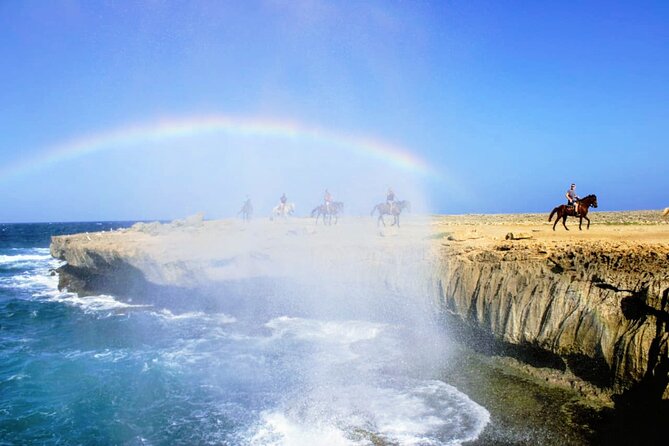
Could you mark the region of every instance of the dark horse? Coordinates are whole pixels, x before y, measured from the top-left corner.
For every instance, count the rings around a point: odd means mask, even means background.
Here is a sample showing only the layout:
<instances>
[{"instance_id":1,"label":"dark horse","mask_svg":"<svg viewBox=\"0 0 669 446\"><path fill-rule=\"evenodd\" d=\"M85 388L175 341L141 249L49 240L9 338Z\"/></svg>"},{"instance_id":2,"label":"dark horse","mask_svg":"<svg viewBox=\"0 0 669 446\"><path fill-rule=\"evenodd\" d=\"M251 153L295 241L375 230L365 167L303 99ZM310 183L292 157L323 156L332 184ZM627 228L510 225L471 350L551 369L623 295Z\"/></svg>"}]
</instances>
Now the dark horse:
<instances>
[{"instance_id":1,"label":"dark horse","mask_svg":"<svg viewBox=\"0 0 669 446\"><path fill-rule=\"evenodd\" d=\"M383 215L392 215L394 218L393 222L391 226L395 225L400 226L399 221L399 217L401 213L404 209L410 210L410 202L405 200L394 202L392 206L388 203L379 203L372 209L371 214L372 216L378 210L379 216L377 223L377 227L380 221L385 227L385 222L383 219Z\"/></svg>"},{"instance_id":2,"label":"dark horse","mask_svg":"<svg viewBox=\"0 0 669 446\"><path fill-rule=\"evenodd\" d=\"M598 206L596 195L592 194L579 200L575 206L561 205L554 208L550 214L548 221L552 220L553 215L557 213L557 217L552 229L555 230L555 227L561 218L563 225L567 231L566 220L567 216L579 217L579 230L582 230L582 220L587 219L587 228L589 230L590 220L587 215L590 206L597 208Z\"/></svg>"},{"instance_id":3,"label":"dark horse","mask_svg":"<svg viewBox=\"0 0 669 446\"><path fill-rule=\"evenodd\" d=\"M318 206L312 210L311 215L312 217L316 216L316 225L318 221L318 218L322 215L324 224L332 224L332 218L335 217L335 225L338 221L338 215L343 212L344 204L343 202L332 202L329 208L324 204Z\"/></svg>"},{"instance_id":4,"label":"dark horse","mask_svg":"<svg viewBox=\"0 0 669 446\"><path fill-rule=\"evenodd\" d=\"M241 214L244 221L250 221L253 212L253 208L250 200L246 200L237 215Z\"/></svg>"}]
</instances>

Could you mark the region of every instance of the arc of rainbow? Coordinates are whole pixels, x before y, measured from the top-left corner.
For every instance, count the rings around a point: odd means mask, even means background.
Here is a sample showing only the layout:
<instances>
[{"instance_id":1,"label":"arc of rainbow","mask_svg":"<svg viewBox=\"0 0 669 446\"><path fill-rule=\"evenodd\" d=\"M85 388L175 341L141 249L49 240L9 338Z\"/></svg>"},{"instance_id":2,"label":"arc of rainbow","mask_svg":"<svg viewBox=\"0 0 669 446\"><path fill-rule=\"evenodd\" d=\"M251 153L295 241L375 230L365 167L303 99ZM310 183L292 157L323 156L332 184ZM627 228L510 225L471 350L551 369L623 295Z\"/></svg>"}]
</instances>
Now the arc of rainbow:
<instances>
[{"instance_id":1,"label":"arc of rainbow","mask_svg":"<svg viewBox=\"0 0 669 446\"><path fill-rule=\"evenodd\" d=\"M220 133L240 136L297 139L328 144L371 157L406 171L430 178L439 179L439 174L427 162L407 149L372 138L355 136L323 130L293 122L276 120L237 118L221 115L165 119L140 125L127 126L74 139L46 148L36 155L8 165L0 169L0 180L6 180L62 162L97 152L146 143L159 143L184 138Z\"/></svg>"}]
</instances>

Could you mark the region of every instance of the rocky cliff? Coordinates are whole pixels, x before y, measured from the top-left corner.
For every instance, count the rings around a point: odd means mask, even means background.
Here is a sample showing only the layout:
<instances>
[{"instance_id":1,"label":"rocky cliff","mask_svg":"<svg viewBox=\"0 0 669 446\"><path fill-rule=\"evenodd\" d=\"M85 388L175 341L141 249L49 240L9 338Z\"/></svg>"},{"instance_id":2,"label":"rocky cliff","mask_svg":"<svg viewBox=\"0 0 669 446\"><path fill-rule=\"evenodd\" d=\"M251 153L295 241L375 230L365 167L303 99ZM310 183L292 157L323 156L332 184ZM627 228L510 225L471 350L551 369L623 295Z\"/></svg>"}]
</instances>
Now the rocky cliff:
<instances>
[{"instance_id":1,"label":"rocky cliff","mask_svg":"<svg viewBox=\"0 0 669 446\"><path fill-rule=\"evenodd\" d=\"M335 228L320 232L305 224L256 227L256 231L230 223L200 222L189 225L143 225L130 230L103 234L83 234L52 238L51 255L68 263L59 269L61 287L77 292L122 294L149 287L197 287L213 281L221 283L242 278L280 276L290 269L317 276L316 266L330 272L336 264L341 277L364 276L370 286L402 287L398 275L410 277L451 318L451 323L462 325L480 338L526 349L525 359L531 362L532 356L546 354L568 371L600 387L619 393L642 386L656 398L669 398L669 338L667 331L669 316L669 226L653 222L594 226L586 233L553 232L534 215L521 218L480 217L437 218L398 230L380 230L367 226L351 234Z\"/></svg>"},{"instance_id":2,"label":"rocky cliff","mask_svg":"<svg viewBox=\"0 0 669 446\"><path fill-rule=\"evenodd\" d=\"M441 250L438 283L440 299L445 309L473 327L507 343L534 348L557 355L571 372L602 387L612 387L617 394L643 382L654 388L657 395L668 399L667 385L669 368L667 324L669 320L669 257L665 247L619 245L589 241L575 243L524 241L500 241L491 243L487 249L464 247L456 241L445 243Z\"/></svg>"}]
</instances>

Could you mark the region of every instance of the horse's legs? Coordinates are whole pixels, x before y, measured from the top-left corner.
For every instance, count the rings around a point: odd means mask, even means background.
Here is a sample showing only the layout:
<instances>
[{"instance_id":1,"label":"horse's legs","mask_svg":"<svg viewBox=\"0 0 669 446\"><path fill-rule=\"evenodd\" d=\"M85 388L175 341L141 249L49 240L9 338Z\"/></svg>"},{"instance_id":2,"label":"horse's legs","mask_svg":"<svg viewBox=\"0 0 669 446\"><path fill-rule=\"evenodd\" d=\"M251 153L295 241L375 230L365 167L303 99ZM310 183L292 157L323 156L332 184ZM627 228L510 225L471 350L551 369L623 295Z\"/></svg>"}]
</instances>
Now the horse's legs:
<instances>
[{"instance_id":1,"label":"horse's legs","mask_svg":"<svg viewBox=\"0 0 669 446\"><path fill-rule=\"evenodd\" d=\"M566 227L566 221L567 217L566 213L565 213L562 219L563 225L566 230L570 230Z\"/></svg>"},{"instance_id":2,"label":"horse's legs","mask_svg":"<svg viewBox=\"0 0 669 446\"><path fill-rule=\"evenodd\" d=\"M582 217L587 220L587 225L586 229L589 229L590 221L590 219L588 217L584 216Z\"/></svg>"},{"instance_id":3,"label":"horse's legs","mask_svg":"<svg viewBox=\"0 0 669 446\"><path fill-rule=\"evenodd\" d=\"M555 231L556 226L558 223L561 217L561 216L558 212L558 214L553 226L553 231Z\"/></svg>"},{"instance_id":4,"label":"horse's legs","mask_svg":"<svg viewBox=\"0 0 669 446\"><path fill-rule=\"evenodd\" d=\"M383 214L380 214L378 219L377 222L377 227L379 224L379 222L383 223L384 228L386 225L385 226L385 221L383 219Z\"/></svg>"},{"instance_id":5,"label":"horse's legs","mask_svg":"<svg viewBox=\"0 0 669 446\"><path fill-rule=\"evenodd\" d=\"M579 230L582 230L582 225L583 217L579 216Z\"/></svg>"}]
</instances>

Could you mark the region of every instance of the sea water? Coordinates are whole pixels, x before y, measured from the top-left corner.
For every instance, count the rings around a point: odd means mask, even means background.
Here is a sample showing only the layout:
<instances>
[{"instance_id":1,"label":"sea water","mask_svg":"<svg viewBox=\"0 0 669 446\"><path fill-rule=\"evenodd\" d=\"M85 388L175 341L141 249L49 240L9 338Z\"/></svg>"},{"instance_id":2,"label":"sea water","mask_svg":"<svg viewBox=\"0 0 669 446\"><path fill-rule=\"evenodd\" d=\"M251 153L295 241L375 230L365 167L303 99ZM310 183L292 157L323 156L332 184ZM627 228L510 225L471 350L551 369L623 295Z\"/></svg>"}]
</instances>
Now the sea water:
<instances>
[{"instance_id":1,"label":"sea water","mask_svg":"<svg viewBox=\"0 0 669 446\"><path fill-rule=\"evenodd\" d=\"M489 420L488 412L455 388L438 379L439 373L406 353L415 351L414 324L373 318L318 315L292 312L289 305L272 311L237 312L235 307L218 306L216 310L179 310L162 305L159 300L125 299L111 295L82 296L57 290L57 277L52 271L63 263L50 257L48 247L51 235L118 229L130 223L0 224L0 444L109 444L346 445L396 444L407 445L453 445L477 438ZM225 291L221 291L220 301L225 302Z\"/></svg>"}]
</instances>

